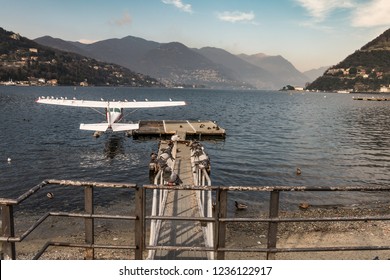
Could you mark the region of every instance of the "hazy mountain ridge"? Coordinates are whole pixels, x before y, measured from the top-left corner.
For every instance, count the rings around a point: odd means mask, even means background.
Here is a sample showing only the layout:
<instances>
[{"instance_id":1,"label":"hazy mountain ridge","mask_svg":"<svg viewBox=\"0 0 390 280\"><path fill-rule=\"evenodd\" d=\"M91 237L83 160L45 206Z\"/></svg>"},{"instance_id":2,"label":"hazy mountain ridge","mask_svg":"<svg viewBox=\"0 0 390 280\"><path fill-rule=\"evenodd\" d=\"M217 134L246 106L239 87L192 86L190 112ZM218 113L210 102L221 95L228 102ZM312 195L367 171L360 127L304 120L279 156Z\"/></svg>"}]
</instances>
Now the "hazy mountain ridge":
<instances>
[{"instance_id":1,"label":"hazy mountain ridge","mask_svg":"<svg viewBox=\"0 0 390 280\"><path fill-rule=\"evenodd\" d=\"M237 56L230 53L222 49L210 47L205 47L200 49L194 49L196 51L215 63L215 64L220 65L226 69L230 70L231 75L258 88L279 88L280 84L279 80L266 70L260 67L247 62L243 60Z\"/></svg>"},{"instance_id":2,"label":"hazy mountain ridge","mask_svg":"<svg viewBox=\"0 0 390 280\"><path fill-rule=\"evenodd\" d=\"M268 56L264 54L260 54L250 55L240 54L239 57L248 62L256 66L261 67L271 73L274 77L278 77L283 78L278 82L285 84L283 85L289 84L297 86L298 85L303 86L310 81L309 78L295 68L292 63L287 60L280 55L274 56Z\"/></svg>"},{"instance_id":3,"label":"hazy mountain ridge","mask_svg":"<svg viewBox=\"0 0 390 280\"><path fill-rule=\"evenodd\" d=\"M313 81L324 74L324 72L330 67L328 66L324 66L316 69L311 69L303 72L304 75L308 77L310 81Z\"/></svg>"},{"instance_id":4,"label":"hazy mountain ridge","mask_svg":"<svg viewBox=\"0 0 390 280\"><path fill-rule=\"evenodd\" d=\"M222 49L207 47L199 49L191 49L179 42L160 43L136 37L128 36L121 39L110 39L90 44L83 44L76 42L68 42L67 46L63 40L45 36L34 40L40 43L55 48L63 49L69 51L73 50L78 53L100 60L119 64L134 71L146 74L155 77L169 85L190 84L221 88L241 88L278 89L287 84L299 85L303 86L306 82L310 82L309 78L300 72L289 62L280 56L276 58L267 56L262 59L264 66L258 61L253 61L253 55L246 59L232 54Z\"/></svg>"}]
</instances>

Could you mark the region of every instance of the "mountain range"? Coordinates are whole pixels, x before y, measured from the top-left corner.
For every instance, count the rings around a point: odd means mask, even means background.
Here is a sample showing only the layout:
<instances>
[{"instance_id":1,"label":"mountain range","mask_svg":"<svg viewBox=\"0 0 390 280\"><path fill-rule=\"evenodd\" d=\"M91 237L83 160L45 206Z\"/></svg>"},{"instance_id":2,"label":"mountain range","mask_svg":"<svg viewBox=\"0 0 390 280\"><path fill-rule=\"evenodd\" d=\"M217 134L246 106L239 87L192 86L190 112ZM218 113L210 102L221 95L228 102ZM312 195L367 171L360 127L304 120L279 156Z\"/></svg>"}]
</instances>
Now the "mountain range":
<instances>
[{"instance_id":1,"label":"mountain range","mask_svg":"<svg viewBox=\"0 0 390 280\"><path fill-rule=\"evenodd\" d=\"M0 81L16 80L21 81L29 80L30 85L40 78L64 85L75 85L87 82L94 85L162 86L175 87L196 87L242 89L269 89L294 88L289 85L304 87L310 90L345 91L390 92L390 28L336 65L326 68L321 68L303 73L299 72L291 63L281 56L270 56L263 54L248 55L244 54L234 55L223 49L211 47L190 48L179 42L160 43L130 36L119 39L110 39L88 44L73 42L47 36L31 40L20 35L0 28Z\"/></svg>"},{"instance_id":2,"label":"mountain range","mask_svg":"<svg viewBox=\"0 0 390 280\"><path fill-rule=\"evenodd\" d=\"M65 51L75 53L101 61L117 64L132 70L155 78L169 86L188 86L197 87L259 89L279 89L287 84L302 86L314 79L300 72L288 61L281 56L268 56L263 54L249 55L234 55L220 48L206 47L198 49L190 48L179 42L161 43L146 40L141 38L130 36L119 39L111 39L100 41L90 44L68 41L48 36L44 36L33 40L40 44Z\"/></svg>"}]
</instances>

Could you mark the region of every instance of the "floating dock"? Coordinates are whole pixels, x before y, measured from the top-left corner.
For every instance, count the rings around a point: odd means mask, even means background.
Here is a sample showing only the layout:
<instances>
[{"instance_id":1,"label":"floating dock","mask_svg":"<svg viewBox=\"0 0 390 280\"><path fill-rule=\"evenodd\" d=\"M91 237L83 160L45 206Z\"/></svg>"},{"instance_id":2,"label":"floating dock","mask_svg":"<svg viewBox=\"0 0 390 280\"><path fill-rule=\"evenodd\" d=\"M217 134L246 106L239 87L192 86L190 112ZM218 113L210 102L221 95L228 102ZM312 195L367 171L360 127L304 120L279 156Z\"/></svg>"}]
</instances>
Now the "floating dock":
<instances>
[{"instance_id":1,"label":"floating dock","mask_svg":"<svg viewBox=\"0 0 390 280\"><path fill-rule=\"evenodd\" d=\"M353 97L353 100L368 101L390 101L390 96L389 98L381 97Z\"/></svg>"},{"instance_id":2,"label":"floating dock","mask_svg":"<svg viewBox=\"0 0 390 280\"><path fill-rule=\"evenodd\" d=\"M147 121L139 121L139 129L133 131L132 135L135 139L140 138L151 138L170 139L174 134L178 134L182 140L189 139L213 139L217 138L224 139L226 135L225 129L221 128L216 122L210 121L205 121L199 120L195 121L185 120L151 120Z\"/></svg>"}]
</instances>

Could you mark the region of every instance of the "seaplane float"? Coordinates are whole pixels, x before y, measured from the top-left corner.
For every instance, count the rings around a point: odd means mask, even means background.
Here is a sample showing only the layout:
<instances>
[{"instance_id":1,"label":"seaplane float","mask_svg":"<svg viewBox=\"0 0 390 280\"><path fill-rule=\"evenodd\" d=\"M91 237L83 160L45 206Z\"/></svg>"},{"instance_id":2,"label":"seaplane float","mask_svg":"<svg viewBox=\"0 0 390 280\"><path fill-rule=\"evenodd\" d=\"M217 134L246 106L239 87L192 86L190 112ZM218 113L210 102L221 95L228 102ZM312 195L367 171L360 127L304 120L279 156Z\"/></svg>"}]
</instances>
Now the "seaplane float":
<instances>
[{"instance_id":1,"label":"seaplane float","mask_svg":"<svg viewBox=\"0 0 390 280\"><path fill-rule=\"evenodd\" d=\"M147 101L149 100L141 101L134 100L132 101L107 101L102 99L99 101L73 99L49 97L41 96L36 101L37 103L66 106L81 107L91 108L95 110L106 117L106 121L101 123L86 124L82 123L80 125L80 130L86 130L95 131L94 136L98 137L103 133L107 131L119 132L122 131L130 131L139 129L139 123L122 123L124 115L124 109L156 108L161 107L182 106L186 105L186 101L172 101L171 99L168 101ZM105 113L101 112L93 108L105 108Z\"/></svg>"}]
</instances>

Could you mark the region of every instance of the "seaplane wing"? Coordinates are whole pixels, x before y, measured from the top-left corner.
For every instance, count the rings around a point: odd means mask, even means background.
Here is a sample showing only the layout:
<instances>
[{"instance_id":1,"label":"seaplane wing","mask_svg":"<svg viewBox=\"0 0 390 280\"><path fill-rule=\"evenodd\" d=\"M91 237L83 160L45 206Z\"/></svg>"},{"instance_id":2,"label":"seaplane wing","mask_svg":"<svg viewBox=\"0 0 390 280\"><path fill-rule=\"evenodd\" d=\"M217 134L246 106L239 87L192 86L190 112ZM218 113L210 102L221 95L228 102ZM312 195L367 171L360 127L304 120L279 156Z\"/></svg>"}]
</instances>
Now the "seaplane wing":
<instances>
[{"instance_id":1,"label":"seaplane wing","mask_svg":"<svg viewBox=\"0 0 390 280\"><path fill-rule=\"evenodd\" d=\"M48 98L40 98L35 101L38 103L66 106L83 107L87 107L92 108L90 107L99 108L107 108L109 103L105 101L92 101L84 100L68 99Z\"/></svg>"},{"instance_id":2,"label":"seaplane wing","mask_svg":"<svg viewBox=\"0 0 390 280\"><path fill-rule=\"evenodd\" d=\"M182 106L187 104L183 101L134 101L103 101L105 100L98 101L84 100L60 98L46 97L40 97L36 102L45 104L92 108L105 108L106 122L91 124L80 124L80 130L92 130L100 132L104 132L107 130L111 130L114 132L135 130L139 128L139 124L125 123L120 123L123 118L123 109L128 108L138 109L139 108L152 108L176 106Z\"/></svg>"},{"instance_id":3,"label":"seaplane wing","mask_svg":"<svg viewBox=\"0 0 390 280\"><path fill-rule=\"evenodd\" d=\"M69 99L47 98L40 98L35 102L46 104L68 106L80 107L99 108L153 108L164 107L179 106L183 106L187 104L183 101L93 101L87 100Z\"/></svg>"}]
</instances>

